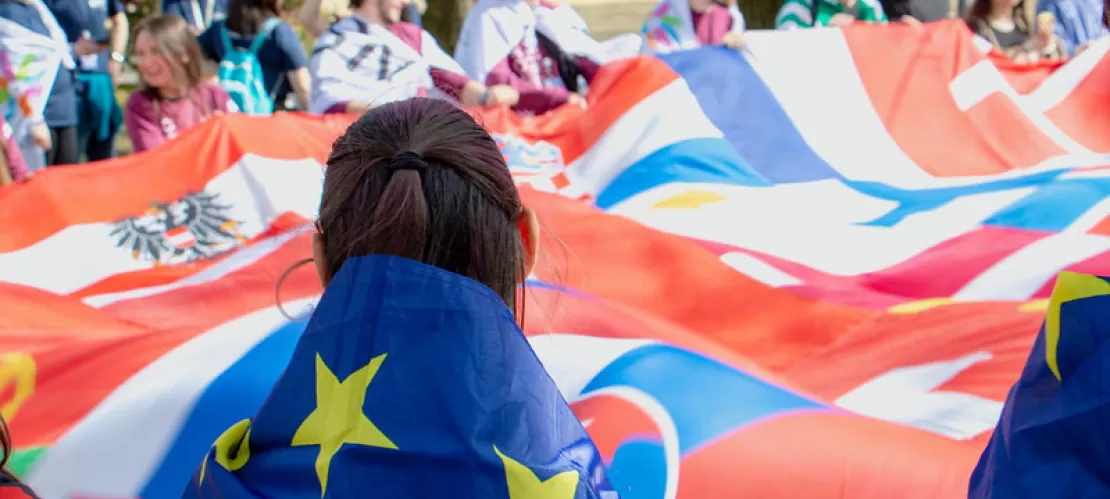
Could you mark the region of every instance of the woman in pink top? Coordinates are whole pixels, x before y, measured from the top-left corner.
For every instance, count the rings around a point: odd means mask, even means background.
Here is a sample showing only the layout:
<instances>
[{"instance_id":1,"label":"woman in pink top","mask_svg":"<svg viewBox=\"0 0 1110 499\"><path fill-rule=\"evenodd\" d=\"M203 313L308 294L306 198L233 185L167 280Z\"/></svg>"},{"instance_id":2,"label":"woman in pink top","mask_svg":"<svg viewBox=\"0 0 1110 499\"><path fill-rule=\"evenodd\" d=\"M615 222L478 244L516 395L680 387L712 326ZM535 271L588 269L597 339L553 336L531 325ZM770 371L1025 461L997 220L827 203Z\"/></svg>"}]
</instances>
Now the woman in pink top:
<instances>
[{"instance_id":1,"label":"woman in pink top","mask_svg":"<svg viewBox=\"0 0 1110 499\"><path fill-rule=\"evenodd\" d=\"M202 67L203 55L185 20L174 14L146 19L136 29L135 49L136 63L145 87L132 94L125 109L125 124L135 152L141 152L157 146L215 114L238 111L229 96L218 84L204 80Z\"/></svg>"}]
</instances>

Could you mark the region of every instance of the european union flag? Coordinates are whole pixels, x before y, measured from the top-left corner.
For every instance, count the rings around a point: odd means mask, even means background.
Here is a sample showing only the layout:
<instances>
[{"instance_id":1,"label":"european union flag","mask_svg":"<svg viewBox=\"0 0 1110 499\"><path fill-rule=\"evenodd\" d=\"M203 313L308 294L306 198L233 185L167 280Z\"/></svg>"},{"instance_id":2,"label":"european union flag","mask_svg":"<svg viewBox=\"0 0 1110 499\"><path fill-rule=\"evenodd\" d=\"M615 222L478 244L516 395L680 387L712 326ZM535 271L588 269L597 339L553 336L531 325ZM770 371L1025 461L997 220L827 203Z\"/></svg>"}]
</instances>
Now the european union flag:
<instances>
[{"instance_id":1,"label":"european union flag","mask_svg":"<svg viewBox=\"0 0 1110 499\"><path fill-rule=\"evenodd\" d=\"M501 298L489 288L467 278L428 265L390 256L367 256L348 260L327 288L287 368L255 417L235 424L219 437L190 483L184 496L226 499L254 498L361 497L408 499L615 499L595 446L530 347Z\"/></svg>"},{"instance_id":2,"label":"european union flag","mask_svg":"<svg viewBox=\"0 0 1110 499\"><path fill-rule=\"evenodd\" d=\"M1062 271L1057 279L1043 326L1020 378L1010 392L997 427L971 478L969 497L974 499L1049 498L1110 498L1110 341L1110 282L1103 278Z\"/></svg>"}]
</instances>

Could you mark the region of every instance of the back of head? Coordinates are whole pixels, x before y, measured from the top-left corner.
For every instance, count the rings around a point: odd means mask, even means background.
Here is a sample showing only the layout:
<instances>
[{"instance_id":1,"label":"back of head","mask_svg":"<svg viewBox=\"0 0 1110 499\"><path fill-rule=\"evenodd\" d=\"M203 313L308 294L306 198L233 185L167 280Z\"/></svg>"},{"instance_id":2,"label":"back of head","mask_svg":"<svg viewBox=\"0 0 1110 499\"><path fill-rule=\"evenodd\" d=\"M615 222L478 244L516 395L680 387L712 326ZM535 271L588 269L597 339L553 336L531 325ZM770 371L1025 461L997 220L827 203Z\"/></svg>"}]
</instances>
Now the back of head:
<instances>
[{"instance_id":1,"label":"back of head","mask_svg":"<svg viewBox=\"0 0 1110 499\"><path fill-rule=\"evenodd\" d=\"M516 310L516 287L524 272L524 257L517 224L523 209L510 173L495 141L471 116L444 100L416 98L382 105L365 113L335 142L327 166L317 228L321 235L325 279L330 279L348 258L372 254L392 255L419 261L474 279L498 293L510 308Z\"/></svg>"},{"instance_id":2,"label":"back of head","mask_svg":"<svg viewBox=\"0 0 1110 499\"><path fill-rule=\"evenodd\" d=\"M245 35L253 35L259 32L265 21L271 18L281 17L280 0L230 0L228 5L227 28L231 31Z\"/></svg>"},{"instance_id":3,"label":"back of head","mask_svg":"<svg viewBox=\"0 0 1110 499\"><path fill-rule=\"evenodd\" d=\"M151 37L157 50L170 67L175 79L186 83L190 90L198 87L204 82L203 69L203 56L200 48L186 20L176 15L161 15L148 18L139 23L134 30L136 38L144 33Z\"/></svg>"}]
</instances>

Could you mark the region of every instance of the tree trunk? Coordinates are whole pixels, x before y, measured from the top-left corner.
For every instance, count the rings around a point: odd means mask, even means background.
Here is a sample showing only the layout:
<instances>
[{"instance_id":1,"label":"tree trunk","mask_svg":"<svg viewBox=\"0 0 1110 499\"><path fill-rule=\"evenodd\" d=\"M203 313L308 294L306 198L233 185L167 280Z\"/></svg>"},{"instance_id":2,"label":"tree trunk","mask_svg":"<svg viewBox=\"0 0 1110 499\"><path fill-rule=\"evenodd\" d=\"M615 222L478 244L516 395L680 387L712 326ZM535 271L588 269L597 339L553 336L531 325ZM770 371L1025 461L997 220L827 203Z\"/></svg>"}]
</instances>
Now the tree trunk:
<instances>
[{"instance_id":1,"label":"tree trunk","mask_svg":"<svg viewBox=\"0 0 1110 499\"><path fill-rule=\"evenodd\" d=\"M744 15L746 24L748 29L774 29L774 21L778 11L783 4L783 0L739 0L738 6Z\"/></svg>"},{"instance_id":2,"label":"tree trunk","mask_svg":"<svg viewBox=\"0 0 1110 499\"><path fill-rule=\"evenodd\" d=\"M428 8L422 17L423 27L434 36L444 50L449 54L453 53L461 29L468 12L476 2L472 0L427 0Z\"/></svg>"}]
</instances>

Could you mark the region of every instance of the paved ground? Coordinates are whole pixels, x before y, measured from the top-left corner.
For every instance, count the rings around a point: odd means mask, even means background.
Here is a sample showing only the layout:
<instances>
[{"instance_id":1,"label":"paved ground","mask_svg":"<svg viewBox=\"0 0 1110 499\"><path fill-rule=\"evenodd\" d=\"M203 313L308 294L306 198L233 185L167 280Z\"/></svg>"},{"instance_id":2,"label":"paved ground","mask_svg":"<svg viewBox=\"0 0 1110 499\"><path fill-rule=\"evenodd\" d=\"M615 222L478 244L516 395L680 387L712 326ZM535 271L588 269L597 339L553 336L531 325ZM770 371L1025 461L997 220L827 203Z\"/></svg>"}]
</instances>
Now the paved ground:
<instances>
[{"instance_id":1,"label":"paved ground","mask_svg":"<svg viewBox=\"0 0 1110 499\"><path fill-rule=\"evenodd\" d=\"M591 33L597 39L602 41L617 35L630 32L635 33L639 32L643 22L655 4L655 0L618 1L606 0L570 0L569 2L583 17L587 21Z\"/></svg>"}]
</instances>

